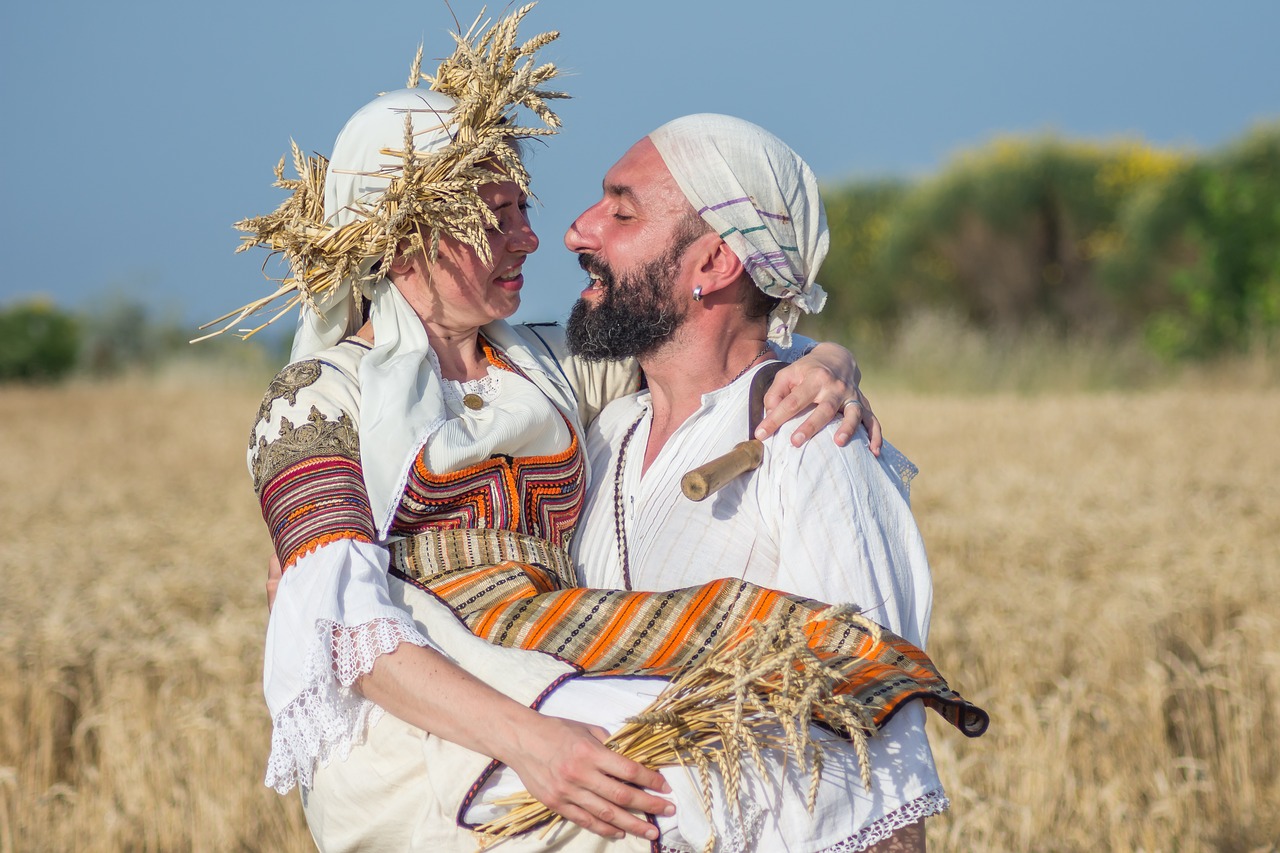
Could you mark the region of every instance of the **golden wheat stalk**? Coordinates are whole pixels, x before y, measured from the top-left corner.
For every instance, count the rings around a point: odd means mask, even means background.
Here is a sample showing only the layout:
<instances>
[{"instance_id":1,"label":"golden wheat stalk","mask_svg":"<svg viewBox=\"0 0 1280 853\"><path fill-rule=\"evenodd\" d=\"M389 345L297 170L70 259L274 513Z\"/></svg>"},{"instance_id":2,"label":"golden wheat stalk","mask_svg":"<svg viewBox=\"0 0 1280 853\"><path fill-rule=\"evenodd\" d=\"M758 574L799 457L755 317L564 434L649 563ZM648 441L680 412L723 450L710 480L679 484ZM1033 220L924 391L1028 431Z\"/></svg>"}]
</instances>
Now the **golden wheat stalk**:
<instances>
[{"instance_id":1,"label":"golden wheat stalk","mask_svg":"<svg viewBox=\"0 0 1280 853\"><path fill-rule=\"evenodd\" d=\"M803 623L778 612L739 643L722 646L701 661L683 669L645 711L627 720L606 742L611 749L650 768L678 766L696 769L703 809L710 810L712 767L718 770L724 784L726 802L736 815L741 815L741 769L748 757L763 777L768 777L764 749L782 751L810 777L807 806L812 811L823 766L822 745L810 735L810 722L821 719L848 733L856 748L863 785L870 790L871 780L865 741L875 728L869 712L837 691L846 674L839 662L822 661L809 644L806 628L838 617L879 640L880 628L848 607L831 608ZM492 842L541 828L551 831L563 819L525 791L496 801L495 805L511 807L505 814L478 827L477 832Z\"/></svg>"}]
</instances>

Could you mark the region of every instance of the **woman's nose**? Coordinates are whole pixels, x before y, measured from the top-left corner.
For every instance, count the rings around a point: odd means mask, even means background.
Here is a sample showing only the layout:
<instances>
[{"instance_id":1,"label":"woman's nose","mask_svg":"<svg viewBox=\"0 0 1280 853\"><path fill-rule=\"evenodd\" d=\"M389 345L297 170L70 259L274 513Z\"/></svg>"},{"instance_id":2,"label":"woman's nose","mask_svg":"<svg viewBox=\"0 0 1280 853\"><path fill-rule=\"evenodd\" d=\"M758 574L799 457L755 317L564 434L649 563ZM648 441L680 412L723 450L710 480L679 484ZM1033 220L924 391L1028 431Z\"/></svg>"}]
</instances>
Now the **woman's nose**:
<instances>
[{"instance_id":1,"label":"woman's nose","mask_svg":"<svg viewBox=\"0 0 1280 853\"><path fill-rule=\"evenodd\" d=\"M508 234L508 251L530 254L536 251L541 243L526 214L519 226Z\"/></svg>"}]
</instances>

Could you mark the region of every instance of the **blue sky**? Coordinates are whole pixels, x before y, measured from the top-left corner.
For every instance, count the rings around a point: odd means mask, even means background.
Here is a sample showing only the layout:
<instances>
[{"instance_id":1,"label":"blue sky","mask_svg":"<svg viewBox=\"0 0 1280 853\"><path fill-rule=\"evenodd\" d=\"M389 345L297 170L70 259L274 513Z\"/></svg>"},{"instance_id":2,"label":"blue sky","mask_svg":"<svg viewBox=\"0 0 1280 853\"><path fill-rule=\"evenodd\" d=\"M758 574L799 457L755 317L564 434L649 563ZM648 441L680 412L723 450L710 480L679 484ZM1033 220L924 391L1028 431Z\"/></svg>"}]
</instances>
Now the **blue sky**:
<instances>
[{"instance_id":1,"label":"blue sky","mask_svg":"<svg viewBox=\"0 0 1280 853\"><path fill-rule=\"evenodd\" d=\"M1204 148L1234 138L1259 121L1280 118L1280 4L1272 2L1013 2L909 0L740 0L731 4L701 0L542 0L522 32L560 29L562 38L544 52L566 72L560 86L575 96L560 109L567 128L531 158L542 250L527 264L523 320L563 317L584 280L560 239L576 213L595 200L603 172L634 141L670 118L695 111L727 112L760 123L791 143L827 182L864 176L928 174L958 151L1004 133L1053 131L1077 137L1139 136L1157 144ZM264 292L260 254L236 255L232 221L273 209L282 196L270 187L272 168L294 138L304 149L327 153L345 118L380 91L401 87L419 40L430 58L447 54L452 17L442 0L368 2L85 2L12 0L0 13L0 155L3 159L0 302L42 293L75 309L113 293L132 294L188 321L209 319ZM482 4L453 0L456 15L468 24Z\"/></svg>"}]
</instances>

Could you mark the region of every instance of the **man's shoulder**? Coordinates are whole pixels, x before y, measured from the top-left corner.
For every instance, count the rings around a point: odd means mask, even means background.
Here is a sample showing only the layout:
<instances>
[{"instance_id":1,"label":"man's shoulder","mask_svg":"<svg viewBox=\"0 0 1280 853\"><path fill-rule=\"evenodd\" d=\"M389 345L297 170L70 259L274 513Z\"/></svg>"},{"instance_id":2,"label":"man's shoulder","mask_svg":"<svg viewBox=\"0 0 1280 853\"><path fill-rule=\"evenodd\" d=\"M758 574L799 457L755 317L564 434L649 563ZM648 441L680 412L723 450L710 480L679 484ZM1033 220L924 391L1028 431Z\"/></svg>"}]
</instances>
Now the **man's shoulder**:
<instances>
[{"instance_id":1,"label":"man's shoulder","mask_svg":"<svg viewBox=\"0 0 1280 853\"><path fill-rule=\"evenodd\" d=\"M845 447L835 445L835 435L841 420L835 419L798 448L791 445L791 435L803 422L807 412L790 420L765 442L766 456L773 459L775 468L807 476L816 473L824 477L843 470L852 479L873 478L878 481L881 474L905 500L910 501L910 485L919 472L918 467L888 441L884 441L879 457L871 453L868 434L861 424Z\"/></svg>"},{"instance_id":2,"label":"man's shoulder","mask_svg":"<svg viewBox=\"0 0 1280 853\"><path fill-rule=\"evenodd\" d=\"M554 344L563 344L565 337L565 329L560 323L553 321L546 321L542 322L534 322L513 324L512 328L527 339L533 338L539 340L554 342Z\"/></svg>"}]
</instances>

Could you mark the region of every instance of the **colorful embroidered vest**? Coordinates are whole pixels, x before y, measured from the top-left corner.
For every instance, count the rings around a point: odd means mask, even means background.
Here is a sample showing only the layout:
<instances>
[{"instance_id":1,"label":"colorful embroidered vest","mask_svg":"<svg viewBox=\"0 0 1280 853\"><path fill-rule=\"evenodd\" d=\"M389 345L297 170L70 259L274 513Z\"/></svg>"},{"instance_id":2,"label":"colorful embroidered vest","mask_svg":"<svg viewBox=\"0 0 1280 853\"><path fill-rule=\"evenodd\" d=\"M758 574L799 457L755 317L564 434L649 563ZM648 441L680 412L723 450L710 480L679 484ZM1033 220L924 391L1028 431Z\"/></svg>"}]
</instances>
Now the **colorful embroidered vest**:
<instances>
[{"instance_id":1,"label":"colorful embroidered vest","mask_svg":"<svg viewBox=\"0 0 1280 853\"><path fill-rule=\"evenodd\" d=\"M427 468L421 452L410 469L407 485L391 527L392 535L408 536L428 530L448 530L484 528L508 530L545 540L565 549L581 514L585 497L585 467L578 437L566 417L565 422L572 437L567 450L547 456L517 457L498 455L458 471L436 475ZM524 374L482 339L482 349L492 365L523 376Z\"/></svg>"}]
</instances>

